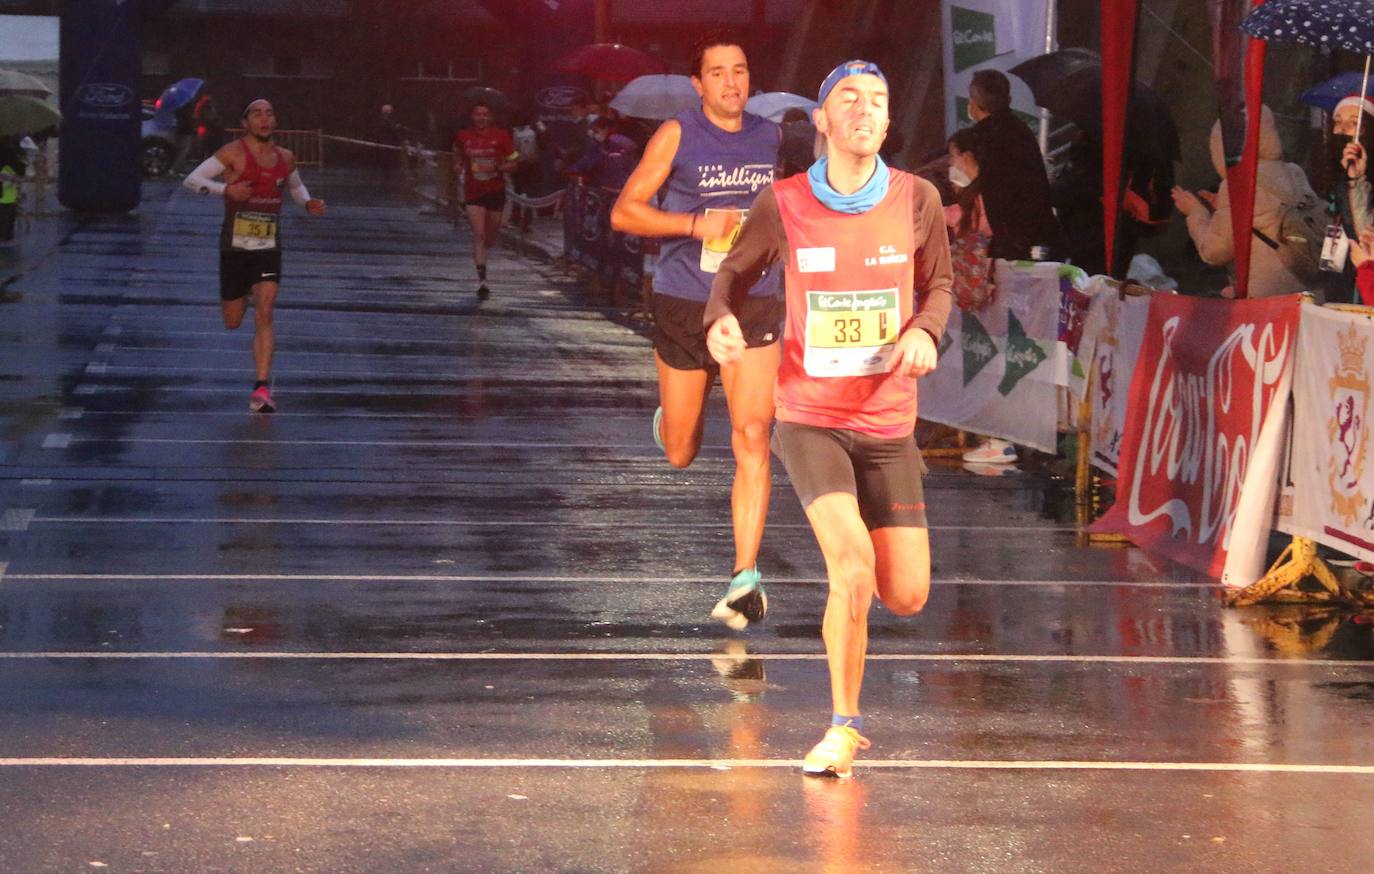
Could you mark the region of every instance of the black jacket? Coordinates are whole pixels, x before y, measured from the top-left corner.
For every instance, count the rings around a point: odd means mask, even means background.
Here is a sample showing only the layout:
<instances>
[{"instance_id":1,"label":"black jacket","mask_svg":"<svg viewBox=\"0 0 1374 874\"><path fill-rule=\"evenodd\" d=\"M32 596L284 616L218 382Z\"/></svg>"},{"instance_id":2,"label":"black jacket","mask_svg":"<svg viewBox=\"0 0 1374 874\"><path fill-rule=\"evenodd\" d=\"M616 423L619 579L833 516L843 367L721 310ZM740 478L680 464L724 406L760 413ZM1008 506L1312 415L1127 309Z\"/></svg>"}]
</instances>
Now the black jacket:
<instances>
[{"instance_id":1,"label":"black jacket","mask_svg":"<svg viewBox=\"0 0 1374 874\"><path fill-rule=\"evenodd\" d=\"M1029 258L1031 246L1047 246L1053 250L1059 247L1059 229L1052 210L1048 177L1036 136L1009 109L986 117L975 126L979 139L977 158L984 202L992 232L990 256L1014 260Z\"/></svg>"}]
</instances>

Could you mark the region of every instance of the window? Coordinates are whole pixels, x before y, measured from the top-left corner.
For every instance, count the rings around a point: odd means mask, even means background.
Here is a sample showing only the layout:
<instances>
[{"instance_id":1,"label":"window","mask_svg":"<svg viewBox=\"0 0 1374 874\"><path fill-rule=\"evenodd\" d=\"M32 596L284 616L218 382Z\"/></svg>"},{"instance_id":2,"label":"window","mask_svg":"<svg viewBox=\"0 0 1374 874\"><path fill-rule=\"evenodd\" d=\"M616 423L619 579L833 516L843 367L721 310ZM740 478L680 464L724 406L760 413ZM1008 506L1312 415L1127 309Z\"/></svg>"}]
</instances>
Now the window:
<instances>
[{"instance_id":1,"label":"window","mask_svg":"<svg viewBox=\"0 0 1374 874\"><path fill-rule=\"evenodd\" d=\"M332 62L326 59L315 57L285 56L248 56L242 59L242 72L245 77L268 78L295 78L326 79L334 77L334 67Z\"/></svg>"},{"instance_id":2,"label":"window","mask_svg":"<svg viewBox=\"0 0 1374 874\"><path fill-rule=\"evenodd\" d=\"M399 77L405 80L435 80L473 82L479 82L483 76L480 59L466 58L458 60L428 58L416 62L414 75Z\"/></svg>"},{"instance_id":3,"label":"window","mask_svg":"<svg viewBox=\"0 0 1374 874\"><path fill-rule=\"evenodd\" d=\"M142 72L146 75L171 75L170 55L166 52L144 51L142 58Z\"/></svg>"}]
</instances>

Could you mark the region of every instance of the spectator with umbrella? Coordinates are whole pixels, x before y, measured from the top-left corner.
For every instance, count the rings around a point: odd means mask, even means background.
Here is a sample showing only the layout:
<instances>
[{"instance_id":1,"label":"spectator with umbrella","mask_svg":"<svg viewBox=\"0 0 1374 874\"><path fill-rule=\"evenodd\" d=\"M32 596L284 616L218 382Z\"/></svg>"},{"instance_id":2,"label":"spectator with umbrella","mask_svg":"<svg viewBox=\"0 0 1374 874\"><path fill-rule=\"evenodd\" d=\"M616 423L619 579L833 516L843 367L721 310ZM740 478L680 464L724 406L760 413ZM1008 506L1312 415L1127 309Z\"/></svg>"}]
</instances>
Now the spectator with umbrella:
<instances>
[{"instance_id":1,"label":"spectator with umbrella","mask_svg":"<svg viewBox=\"0 0 1374 874\"><path fill-rule=\"evenodd\" d=\"M1072 122L1077 130L1051 186L1051 197L1063 231L1060 255L1090 273L1123 274L1140 238L1157 232L1166 226L1174 211L1170 193L1174 183L1174 164L1182 157L1176 125L1163 100L1150 89L1133 82L1129 100L1129 130L1122 159L1125 173L1125 187L1118 235L1114 249L1115 265L1106 265L1102 213L1103 183L1102 62L1097 53L1077 47L1035 57L1012 68L1010 72L1027 82L1038 105L1048 109L1058 119Z\"/></svg>"},{"instance_id":2,"label":"spectator with umbrella","mask_svg":"<svg viewBox=\"0 0 1374 874\"><path fill-rule=\"evenodd\" d=\"M1366 55L1358 90L1341 100L1333 113L1333 156L1338 149L1340 169L1333 191L1338 219L1327 232L1334 242L1323 255L1323 268L1342 273L1345 278L1333 298L1337 300L1353 300L1353 264L1347 264L1343 251L1350 243L1361 239L1361 232L1370 226L1369 140L1365 135L1374 119L1374 103L1369 102L1371 61L1374 57L1374 0L1269 0L1255 8L1241 24L1241 29L1251 37L1271 41L1300 43L1326 50L1342 49Z\"/></svg>"},{"instance_id":3,"label":"spectator with umbrella","mask_svg":"<svg viewBox=\"0 0 1374 874\"><path fill-rule=\"evenodd\" d=\"M1360 239L1362 233L1374 226L1374 218L1371 214L1371 188L1368 157L1374 147L1374 100L1357 92L1346 97L1337 104L1333 112L1331 147L1331 159L1337 172L1333 195L1340 223L1347 238L1353 241Z\"/></svg>"},{"instance_id":4,"label":"spectator with umbrella","mask_svg":"<svg viewBox=\"0 0 1374 874\"><path fill-rule=\"evenodd\" d=\"M25 155L16 137L0 137L0 244L8 244L13 241L18 209L19 183L26 171Z\"/></svg>"},{"instance_id":5,"label":"spectator with umbrella","mask_svg":"<svg viewBox=\"0 0 1374 874\"><path fill-rule=\"evenodd\" d=\"M634 140L619 131L617 121L606 117L600 117L592 124L591 135L594 146L586 151L568 170L574 174L591 177L593 183L603 188L617 191L622 188L634 167L640 151Z\"/></svg>"}]
</instances>

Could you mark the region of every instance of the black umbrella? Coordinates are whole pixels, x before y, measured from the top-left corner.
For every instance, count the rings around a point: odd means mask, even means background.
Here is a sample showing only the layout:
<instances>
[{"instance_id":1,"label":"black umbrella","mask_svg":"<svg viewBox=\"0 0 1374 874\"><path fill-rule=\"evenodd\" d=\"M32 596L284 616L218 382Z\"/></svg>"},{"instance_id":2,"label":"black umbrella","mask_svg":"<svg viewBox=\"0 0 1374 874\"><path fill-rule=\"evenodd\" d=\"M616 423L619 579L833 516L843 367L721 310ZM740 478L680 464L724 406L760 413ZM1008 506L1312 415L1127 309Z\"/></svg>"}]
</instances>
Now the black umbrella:
<instances>
[{"instance_id":1,"label":"black umbrella","mask_svg":"<svg viewBox=\"0 0 1374 874\"><path fill-rule=\"evenodd\" d=\"M1086 49L1067 49L1035 57L1011 68L1009 72L1025 81L1038 104L1060 118L1071 121L1095 142L1102 142L1102 70L1100 56ZM1138 83L1133 83L1128 108L1127 164L1131 164L1130 153L1162 163L1179 160L1181 153L1176 125L1166 105L1156 92Z\"/></svg>"},{"instance_id":2,"label":"black umbrella","mask_svg":"<svg viewBox=\"0 0 1374 874\"><path fill-rule=\"evenodd\" d=\"M466 106L471 107L478 103L487 104L493 111L500 112L507 111L511 106L510 98L504 93L496 89L485 86L472 86L463 91L463 99Z\"/></svg>"}]
</instances>

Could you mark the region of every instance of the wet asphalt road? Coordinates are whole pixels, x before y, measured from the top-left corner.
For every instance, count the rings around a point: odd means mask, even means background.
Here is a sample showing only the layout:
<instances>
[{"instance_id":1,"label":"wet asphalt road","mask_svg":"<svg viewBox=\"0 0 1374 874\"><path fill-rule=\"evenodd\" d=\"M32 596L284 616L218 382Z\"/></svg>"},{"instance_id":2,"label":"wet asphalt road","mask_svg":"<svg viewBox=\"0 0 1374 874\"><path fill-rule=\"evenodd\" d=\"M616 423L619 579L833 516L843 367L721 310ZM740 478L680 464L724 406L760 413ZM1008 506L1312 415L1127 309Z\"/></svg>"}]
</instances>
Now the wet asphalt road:
<instances>
[{"instance_id":1,"label":"wet asphalt road","mask_svg":"<svg viewBox=\"0 0 1374 874\"><path fill-rule=\"evenodd\" d=\"M656 395L649 344L633 325L545 262L504 249L492 259L493 299L476 303L466 235L353 172L308 173L331 207L324 220L289 215L272 418L248 415L250 334L220 328L216 299L217 204L153 183L139 216L44 224L0 262L0 871L1356 871L1374 853L1374 635L1361 616L1223 608L1218 588L1132 549L1082 547L1062 513L1064 489L1038 468L992 479L938 464L928 480L936 585L929 608L911 620L874 610L865 707L873 747L850 783L805 781L796 766L829 715L819 624L825 589L819 553L779 467L761 563L774 607L766 624L733 636L705 618L730 569L729 452L723 401L713 397L704 453L689 472L670 470L647 434Z\"/></svg>"}]
</instances>

